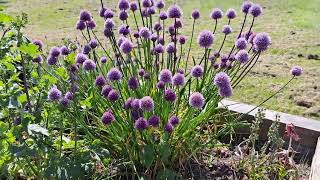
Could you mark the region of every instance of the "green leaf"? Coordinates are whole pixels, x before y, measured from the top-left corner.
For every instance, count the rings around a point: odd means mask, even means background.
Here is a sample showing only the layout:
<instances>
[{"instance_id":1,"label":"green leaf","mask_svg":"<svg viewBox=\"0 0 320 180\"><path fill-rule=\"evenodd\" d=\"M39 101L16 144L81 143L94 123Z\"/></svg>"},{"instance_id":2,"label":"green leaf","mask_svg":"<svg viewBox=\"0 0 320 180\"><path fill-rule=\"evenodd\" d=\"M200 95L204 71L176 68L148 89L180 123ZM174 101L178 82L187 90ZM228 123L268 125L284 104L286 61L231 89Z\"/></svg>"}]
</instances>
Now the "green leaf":
<instances>
[{"instance_id":1,"label":"green leaf","mask_svg":"<svg viewBox=\"0 0 320 180\"><path fill-rule=\"evenodd\" d=\"M91 95L84 100L79 102L81 103L80 104L83 109L88 109L86 108L90 109L92 107L91 100L93 97L92 93Z\"/></svg>"},{"instance_id":2,"label":"green leaf","mask_svg":"<svg viewBox=\"0 0 320 180\"><path fill-rule=\"evenodd\" d=\"M62 78L64 80L68 80L68 75L67 71L64 67L60 67L58 68L57 68L55 72L56 72L56 74Z\"/></svg>"},{"instance_id":3,"label":"green leaf","mask_svg":"<svg viewBox=\"0 0 320 180\"><path fill-rule=\"evenodd\" d=\"M75 64L76 60L75 62L76 52L73 52L69 54L66 58L66 62L69 64Z\"/></svg>"},{"instance_id":4,"label":"green leaf","mask_svg":"<svg viewBox=\"0 0 320 180\"><path fill-rule=\"evenodd\" d=\"M169 145L165 143L161 144L160 144L159 148L159 152L161 160L164 162L168 162L168 159L171 153L171 150Z\"/></svg>"},{"instance_id":5,"label":"green leaf","mask_svg":"<svg viewBox=\"0 0 320 180\"><path fill-rule=\"evenodd\" d=\"M35 45L31 43L27 44L24 44L19 47L19 50L24 53L27 54L32 57L35 58L39 55L40 55L40 51L38 50L38 46Z\"/></svg>"},{"instance_id":6,"label":"green leaf","mask_svg":"<svg viewBox=\"0 0 320 180\"><path fill-rule=\"evenodd\" d=\"M27 102L27 98L26 94L21 94L18 98L18 102L22 104L26 102Z\"/></svg>"},{"instance_id":7,"label":"green leaf","mask_svg":"<svg viewBox=\"0 0 320 180\"><path fill-rule=\"evenodd\" d=\"M12 16L2 13L0 13L0 22L4 23L8 23L12 21L13 21L14 18Z\"/></svg>"},{"instance_id":8,"label":"green leaf","mask_svg":"<svg viewBox=\"0 0 320 180\"><path fill-rule=\"evenodd\" d=\"M154 160L155 154L153 147L149 145L147 145L143 148L142 153L142 161L144 165L148 168L151 166Z\"/></svg>"}]
</instances>

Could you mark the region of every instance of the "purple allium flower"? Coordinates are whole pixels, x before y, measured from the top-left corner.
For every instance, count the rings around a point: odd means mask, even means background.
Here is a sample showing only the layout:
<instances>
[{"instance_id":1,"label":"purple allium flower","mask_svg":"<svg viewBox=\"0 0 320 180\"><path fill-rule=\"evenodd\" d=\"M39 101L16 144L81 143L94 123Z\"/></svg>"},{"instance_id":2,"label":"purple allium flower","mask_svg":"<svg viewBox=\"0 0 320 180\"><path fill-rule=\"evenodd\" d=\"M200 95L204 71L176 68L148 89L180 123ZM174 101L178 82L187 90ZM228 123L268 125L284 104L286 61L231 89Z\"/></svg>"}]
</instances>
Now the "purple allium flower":
<instances>
[{"instance_id":1,"label":"purple allium flower","mask_svg":"<svg viewBox=\"0 0 320 180\"><path fill-rule=\"evenodd\" d=\"M133 42L132 44L129 40L125 40L121 45L120 47L121 51L125 54L128 54L132 51L133 47Z\"/></svg>"},{"instance_id":2,"label":"purple allium flower","mask_svg":"<svg viewBox=\"0 0 320 180\"><path fill-rule=\"evenodd\" d=\"M169 26L168 29L168 33L169 31L170 35L174 35L175 33L175 27L173 26Z\"/></svg>"},{"instance_id":3,"label":"purple allium flower","mask_svg":"<svg viewBox=\"0 0 320 180\"><path fill-rule=\"evenodd\" d=\"M220 57L220 53L217 51L215 52L214 53L214 57L216 58Z\"/></svg>"},{"instance_id":4,"label":"purple allium flower","mask_svg":"<svg viewBox=\"0 0 320 180\"><path fill-rule=\"evenodd\" d=\"M205 99L202 94L198 92L195 92L191 94L189 98L189 105L196 108L200 109L204 106L205 102Z\"/></svg>"},{"instance_id":5,"label":"purple allium flower","mask_svg":"<svg viewBox=\"0 0 320 180\"><path fill-rule=\"evenodd\" d=\"M218 69L219 68L219 64L218 63L214 63L213 66L214 69Z\"/></svg>"},{"instance_id":6,"label":"purple allium flower","mask_svg":"<svg viewBox=\"0 0 320 180\"><path fill-rule=\"evenodd\" d=\"M134 31L133 36L138 39L140 37L139 32L135 32Z\"/></svg>"},{"instance_id":7,"label":"purple allium flower","mask_svg":"<svg viewBox=\"0 0 320 180\"><path fill-rule=\"evenodd\" d=\"M156 85L157 89L164 89L165 87L165 83L163 81L159 81L159 83L158 81Z\"/></svg>"},{"instance_id":8,"label":"purple allium flower","mask_svg":"<svg viewBox=\"0 0 320 180\"><path fill-rule=\"evenodd\" d=\"M76 57L76 63L82 64L82 62L83 64L86 59L87 61L87 56L86 55L82 53L78 53Z\"/></svg>"},{"instance_id":9,"label":"purple allium flower","mask_svg":"<svg viewBox=\"0 0 320 180\"><path fill-rule=\"evenodd\" d=\"M248 13L250 8L252 5L252 3L251 2L246 0L247 1L244 1L241 7L243 13L247 14Z\"/></svg>"},{"instance_id":10,"label":"purple allium flower","mask_svg":"<svg viewBox=\"0 0 320 180\"><path fill-rule=\"evenodd\" d=\"M246 63L249 59L249 55L247 51L245 50L240 50L236 55L236 57L235 57L239 62L243 64Z\"/></svg>"},{"instance_id":11,"label":"purple allium flower","mask_svg":"<svg viewBox=\"0 0 320 180\"><path fill-rule=\"evenodd\" d=\"M52 47L49 54L54 57L58 57L60 54L60 48L56 47Z\"/></svg>"},{"instance_id":12,"label":"purple allium flower","mask_svg":"<svg viewBox=\"0 0 320 180\"><path fill-rule=\"evenodd\" d=\"M101 87L105 85L106 83L106 82L105 78L101 75L100 75L96 77L95 84L96 86L100 86Z\"/></svg>"},{"instance_id":13,"label":"purple allium flower","mask_svg":"<svg viewBox=\"0 0 320 180\"><path fill-rule=\"evenodd\" d=\"M85 60L83 64L83 68L88 71L93 70L96 68L96 65L94 61L90 59L86 59L88 60Z\"/></svg>"},{"instance_id":14,"label":"purple allium flower","mask_svg":"<svg viewBox=\"0 0 320 180\"><path fill-rule=\"evenodd\" d=\"M173 128L174 128L172 124L170 123L166 123L165 128L164 126L164 131L170 134L171 133L173 132Z\"/></svg>"},{"instance_id":15,"label":"purple allium flower","mask_svg":"<svg viewBox=\"0 0 320 180\"><path fill-rule=\"evenodd\" d=\"M156 9L153 7L151 7L147 9L147 11L148 15L152 15L156 13Z\"/></svg>"},{"instance_id":16,"label":"purple allium flower","mask_svg":"<svg viewBox=\"0 0 320 180\"><path fill-rule=\"evenodd\" d=\"M236 11L233 9L228 9L227 13L226 11L226 17L227 15L228 19L234 19L236 16Z\"/></svg>"},{"instance_id":17,"label":"purple allium flower","mask_svg":"<svg viewBox=\"0 0 320 180\"><path fill-rule=\"evenodd\" d=\"M168 13L168 17L171 18L180 18L182 15L182 11L180 7L176 5L173 5L168 8L168 12L166 13Z\"/></svg>"},{"instance_id":18,"label":"purple allium flower","mask_svg":"<svg viewBox=\"0 0 320 180\"><path fill-rule=\"evenodd\" d=\"M230 34L232 31L232 29L230 25L224 25L222 30L222 34L223 33L226 35Z\"/></svg>"},{"instance_id":19,"label":"purple allium flower","mask_svg":"<svg viewBox=\"0 0 320 180\"><path fill-rule=\"evenodd\" d=\"M186 36L179 36L179 43L183 45L184 44L186 43L186 38L187 40Z\"/></svg>"},{"instance_id":20,"label":"purple allium flower","mask_svg":"<svg viewBox=\"0 0 320 180\"><path fill-rule=\"evenodd\" d=\"M76 25L76 29L81 31L85 29L86 27L85 21L79 20Z\"/></svg>"},{"instance_id":21,"label":"purple allium flower","mask_svg":"<svg viewBox=\"0 0 320 180\"><path fill-rule=\"evenodd\" d=\"M219 95L223 97L230 97L232 94L232 88L230 84L230 80L229 76L225 73L223 72L219 72L221 73L216 74L214 79L214 83L219 89Z\"/></svg>"},{"instance_id":22,"label":"purple allium flower","mask_svg":"<svg viewBox=\"0 0 320 180\"><path fill-rule=\"evenodd\" d=\"M107 99L108 97L108 101L109 100L113 102L118 100L120 96L118 92L119 91L117 91L113 89L108 93Z\"/></svg>"},{"instance_id":23,"label":"purple allium flower","mask_svg":"<svg viewBox=\"0 0 320 180\"><path fill-rule=\"evenodd\" d=\"M127 10L129 7L129 1L127 0L119 0L118 4L118 8L121 10Z\"/></svg>"},{"instance_id":24,"label":"purple allium flower","mask_svg":"<svg viewBox=\"0 0 320 180\"><path fill-rule=\"evenodd\" d=\"M143 16L141 17L148 17L149 16L147 8L143 8L145 9L142 9L141 15Z\"/></svg>"},{"instance_id":25,"label":"purple allium flower","mask_svg":"<svg viewBox=\"0 0 320 180\"><path fill-rule=\"evenodd\" d=\"M268 48L271 44L271 39L270 37L267 33L263 32L262 33L258 33L253 40L253 44L257 51L259 51L259 52L267 50Z\"/></svg>"},{"instance_id":26,"label":"purple allium flower","mask_svg":"<svg viewBox=\"0 0 320 180\"><path fill-rule=\"evenodd\" d=\"M217 8L216 8L212 11L211 16L211 18L215 20L220 19L222 18L223 14L222 10L221 10Z\"/></svg>"},{"instance_id":27,"label":"purple allium flower","mask_svg":"<svg viewBox=\"0 0 320 180\"><path fill-rule=\"evenodd\" d=\"M48 64L51 65L55 65L58 61L58 57L55 57L51 55L49 55L47 59Z\"/></svg>"},{"instance_id":28,"label":"purple allium flower","mask_svg":"<svg viewBox=\"0 0 320 180\"><path fill-rule=\"evenodd\" d=\"M87 27L90 29L94 29L96 26L96 24L94 20L90 20L92 21L87 22Z\"/></svg>"},{"instance_id":29,"label":"purple allium flower","mask_svg":"<svg viewBox=\"0 0 320 180\"><path fill-rule=\"evenodd\" d=\"M113 89L112 88L110 85L106 85L104 86L103 87L101 93L101 95L105 96L103 97L108 97L109 92Z\"/></svg>"},{"instance_id":30,"label":"purple allium flower","mask_svg":"<svg viewBox=\"0 0 320 180\"><path fill-rule=\"evenodd\" d=\"M131 77L128 81L128 85L129 89L133 89L134 90L138 88L139 86L139 82L137 77Z\"/></svg>"},{"instance_id":31,"label":"purple allium flower","mask_svg":"<svg viewBox=\"0 0 320 180\"><path fill-rule=\"evenodd\" d=\"M70 100L73 100L73 93L69 91L67 92L66 93L64 97Z\"/></svg>"},{"instance_id":32,"label":"purple allium flower","mask_svg":"<svg viewBox=\"0 0 320 180\"><path fill-rule=\"evenodd\" d=\"M115 121L115 118L111 110L109 110L105 112L101 118L102 122L107 125L108 124L113 123L111 122Z\"/></svg>"},{"instance_id":33,"label":"purple allium flower","mask_svg":"<svg viewBox=\"0 0 320 180\"><path fill-rule=\"evenodd\" d=\"M200 14L199 10L193 10L191 15L194 20L195 18L195 20L200 18Z\"/></svg>"},{"instance_id":34,"label":"purple allium flower","mask_svg":"<svg viewBox=\"0 0 320 180\"><path fill-rule=\"evenodd\" d=\"M148 111L152 111L154 108L154 103L153 99L149 96L146 96L141 99L140 100L140 105L142 109Z\"/></svg>"},{"instance_id":35,"label":"purple allium flower","mask_svg":"<svg viewBox=\"0 0 320 180\"><path fill-rule=\"evenodd\" d=\"M140 77L141 75L143 77L145 74L145 70L143 69L139 69L138 73Z\"/></svg>"},{"instance_id":36,"label":"purple allium flower","mask_svg":"<svg viewBox=\"0 0 320 180\"><path fill-rule=\"evenodd\" d=\"M122 79L122 73L116 68L111 68L108 73L107 75L110 82L111 81L118 81Z\"/></svg>"},{"instance_id":37,"label":"purple allium flower","mask_svg":"<svg viewBox=\"0 0 320 180\"><path fill-rule=\"evenodd\" d=\"M146 120L142 117L141 117L135 121L135 128L140 131L143 131L144 130L149 126L147 120Z\"/></svg>"},{"instance_id":38,"label":"purple allium flower","mask_svg":"<svg viewBox=\"0 0 320 180\"><path fill-rule=\"evenodd\" d=\"M84 45L83 50L82 49L83 54L89 54L92 49L89 44L85 44L87 45Z\"/></svg>"},{"instance_id":39,"label":"purple allium flower","mask_svg":"<svg viewBox=\"0 0 320 180\"><path fill-rule=\"evenodd\" d=\"M36 40L36 39L32 41L32 45L33 44L37 46L38 46L38 50L41 51L42 51L43 47L43 42L39 40Z\"/></svg>"},{"instance_id":40,"label":"purple allium flower","mask_svg":"<svg viewBox=\"0 0 320 180\"><path fill-rule=\"evenodd\" d=\"M89 46L93 49L95 49L98 45L98 43L96 39L92 39L89 43Z\"/></svg>"},{"instance_id":41,"label":"purple allium flower","mask_svg":"<svg viewBox=\"0 0 320 180\"><path fill-rule=\"evenodd\" d=\"M230 54L230 55L228 60L232 62L236 60L235 54L234 53Z\"/></svg>"},{"instance_id":42,"label":"purple allium flower","mask_svg":"<svg viewBox=\"0 0 320 180\"><path fill-rule=\"evenodd\" d=\"M198 43L201 47L205 48L209 48L212 45L214 41L214 36L212 32L208 30L205 30L201 32L198 37Z\"/></svg>"},{"instance_id":43,"label":"purple allium flower","mask_svg":"<svg viewBox=\"0 0 320 180\"><path fill-rule=\"evenodd\" d=\"M59 101L62 106L67 107L68 107L71 101L68 99L64 97Z\"/></svg>"},{"instance_id":44,"label":"purple allium flower","mask_svg":"<svg viewBox=\"0 0 320 180\"><path fill-rule=\"evenodd\" d=\"M155 6L159 9L160 9L164 8L165 4L163 0L158 0L155 4Z\"/></svg>"},{"instance_id":45,"label":"purple allium flower","mask_svg":"<svg viewBox=\"0 0 320 180\"><path fill-rule=\"evenodd\" d=\"M42 63L43 59L44 58L40 55L38 56L37 57L32 59L33 62L38 63Z\"/></svg>"},{"instance_id":46,"label":"purple allium flower","mask_svg":"<svg viewBox=\"0 0 320 180\"><path fill-rule=\"evenodd\" d=\"M202 66L198 65L195 65L191 70L191 76L192 76L196 78L201 78L199 77L203 76L204 71Z\"/></svg>"},{"instance_id":47,"label":"purple allium flower","mask_svg":"<svg viewBox=\"0 0 320 180\"><path fill-rule=\"evenodd\" d=\"M293 68L292 66L291 73L293 76L300 76L303 72L302 68L299 66L294 66Z\"/></svg>"},{"instance_id":48,"label":"purple allium flower","mask_svg":"<svg viewBox=\"0 0 320 180\"><path fill-rule=\"evenodd\" d=\"M131 104L133 100L132 96L131 98L130 96L125 102L123 107L125 107L123 108L127 110L131 108Z\"/></svg>"},{"instance_id":49,"label":"purple allium flower","mask_svg":"<svg viewBox=\"0 0 320 180\"><path fill-rule=\"evenodd\" d=\"M184 73L177 73L173 76L172 80L172 84L175 86L184 86L185 82L185 78L183 74Z\"/></svg>"},{"instance_id":50,"label":"purple allium flower","mask_svg":"<svg viewBox=\"0 0 320 180\"><path fill-rule=\"evenodd\" d=\"M169 118L169 123L174 126L180 123L178 122L180 121L178 117L174 115Z\"/></svg>"},{"instance_id":51,"label":"purple allium flower","mask_svg":"<svg viewBox=\"0 0 320 180\"><path fill-rule=\"evenodd\" d=\"M165 90L164 97L165 100L169 102L174 102L175 101L177 97L174 91L175 90L170 89L166 89L168 90Z\"/></svg>"},{"instance_id":52,"label":"purple allium flower","mask_svg":"<svg viewBox=\"0 0 320 180\"><path fill-rule=\"evenodd\" d=\"M145 39L149 39L151 35L151 34L150 30L146 27L142 27L139 32L140 37L141 37Z\"/></svg>"},{"instance_id":53,"label":"purple allium flower","mask_svg":"<svg viewBox=\"0 0 320 180\"><path fill-rule=\"evenodd\" d=\"M160 19L162 20L166 20L168 17L166 12L161 12L159 15Z\"/></svg>"},{"instance_id":54,"label":"purple allium flower","mask_svg":"<svg viewBox=\"0 0 320 180\"><path fill-rule=\"evenodd\" d=\"M100 58L100 62L104 64L107 62L107 58L103 56L103 57Z\"/></svg>"},{"instance_id":55,"label":"purple allium flower","mask_svg":"<svg viewBox=\"0 0 320 180\"><path fill-rule=\"evenodd\" d=\"M55 86L54 86L49 90L48 95L48 99L51 101L59 100L61 98L62 94L60 90Z\"/></svg>"},{"instance_id":56,"label":"purple allium flower","mask_svg":"<svg viewBox=\"0 0 320 180\"><path fill-rule=\"evenodd\" d=\"M60 50L62 55L68 55L70 52L71 51L67 48L69 47L63 46L62 46Z\"/></svg>"},{"instance_id":57,"label":"purple allium flower","mask_svg":"<svg viewBox=\"0 0 320 180\"><path fill-rule=\"evenodd\" d=\"M254 17L257 17L261 15L262 11L262 10L261 6L257 4L253 4L250 8L249 10L250 14Z\"/></svg>"},{"instance_id":58,"label":"purple allium flower","mask_svg":"<svg viewBox=\"0 0 320 180\"><path fill-rule=\"evenodd\" d=\"M121 25L118 30L119 34L121 34L125 36L129 34L130 33L130 29L129 26L125 25Z\"/></svg>"},{"instance_id":59,"label":"purple allium flower","mask_svg":"<svg viewBox=\"0 0 320 180\"><path fill-rule=\"evenodd\" d=\"M152 115L148 120L149 125L153 126L154 127L158 127L160 122L160 117L156 115Z\"/></svg>"},{"instance_id":60,"label":"purple allium flower","mask_svg":"<svg viewBox=\"0 0 320 180\"><path fill-rule=\"evenodd\" d=\"M114 12L112 10L108 9L107 9L104 14L104 17L107 19L113 18L114 16Z\"/></svg>"},{"instance_id":61,"label":"purple allium flower","mask_svg":"<svg viewBox=\"0 0 320 180\"><path fill-rule=\"evenodd\" d=\"M174 22L174 26L177 30L178 29L183 27L183 24L181 20L179 19L178 19Z\"/></svg>"},{"instance_id":62,"label":"purple allium flower","mask_svg":"<svg viewBox=\"0 0 320 180\"><path fill-rule=\"evenodd\" d=\"M143 113L142 110L132 110L131 112L131 116L133 120L136 120L140 118L141 117L143 117Z\"/></svg>"},{"instance_id":63,"label":"purple allium flower","mask_svg":"<svg viewBox=\"0 0 320 180\"><path fill-rule=\"evenodd\" d=\"M102 7L99 12L99 16L102 17L104 17L104 14L107 9L103 7Z\"/></svg>"},{"instance_id":64,"label":"purple allium flower","mask_svg":"<svg viewBox=\"0 0 320 180\"><path fill-rule=\"evenodd\" d=\"M124 37L120 37L117 41L117 45L120 47L121 46L123 42L127 40L128 39Z\"/></svg>"},{"instance_id":65,"label":"purple allium flower","mask_svg":"<svg viewBox=\"0 0 320 180\"><path fill-rule=\"evenodd\" d=\"M85 21L91 21L91 17L92 17L89 11L85 10L82 10L80 13L80 20Z\"/></svg>"},{"instance_id":66,"label":"purple allium flower","mask_svg":"<svg viewBox=\"0 0 320 180\"><path fill-rule=\"evenodd\" d=\"M120 11L118 16L121 21L123 21L127 20L127 19L129 16L127 12L125 11Z\"/></svg>"},{"instance_id":67,"label":"purple allium flower","mask_svg":"<svg viewBox=\"0 0 320 180\"><path fill-rule=\"evenodd\" d=\"M131 108L135 110L139 110L141 107L140 99L133 99L131 103Z\"/></svg>"},{"instance_id":68,"label":"purple allium flower","mask_svg":"<svg viewBox=\"0 0 320 180\"><path fill-rule=\"evenodd\" d=\"M221 69L227 68L227 63L225 62L221 62L219 66L221 67L219 68L223 68Z\"/></svg>"},{"instance_id":69,"label":"purple allium flower","mask_svg":"<svg viewBox=\"0 0 320 180\"><path fill-rule=\"evenodd\" d=\"M104 29L104 35L107 37L111 37L113 33L112 30L108 29Z\"/></svg>"},{"instance_id":70,"label":"purple allium flower","mask_svg":"<svg viewBox=\"0 0 320 180\"><path fill-rule=\"evenodd\" d=\"M138 9L138 5L137 2L131 2L130 5L130 10L134 12L135 11Z\"/></svg>"},{"instance_id":71,"label":"purple allium flower","mask_svg":"<svg viewBox=\"0 0 320 180\"><path fill-rule=\"evenodd\" d=\"M161 44L157 44L154 49L154 51L158 54L160 54L164 52L164 48Z\"/></svg>"},{"instance_id":72,"label":"purple allium flower","mask_svg":"<svg viewBox=\"0 0 320 180\"><path fill-rule=\"evenodd\" d=\"M159 80L164 82L165 83L171 83L172 81L172 73L171 71L167 69L163 69L159 74Z\"/></svg>"},{"instance_id":73,"label":"purple allium flower","mask_svg":"<svg viewBox=\"0 0 320 180\"><path fill-rule=\"evenodd\" d=\"M146 8L153 6L152 5L152 4L151 0L142 0L142 6Z\"/></svg>"},{"instance_id":74,"label":"purple allium flower","mask_svg":"<svg viewBox=\"0 0 320 180\"><path fill-rule=\"evenodd\" d=\"M172 42L168 44L166 48L166 52L169 53L174 53L175 51L175 46L173 42Z\"/></svg>"},{"instance_id":75,"label":"purple allium flower","mask_svg":"<svg viewBox=\"0 0 320 180\"><path fill-rule=\"evenodd\" d=\"M154 25L153 29L158 32L162 30L162 25L158 22L157 21Z\"/></svg>"},{"instance_id":76,"label":"purple allium flower","mask_svg":"<svg viewBox=\"0 0 320 180\"><path fill-rule=\"evenodd\" d=\"M164 39L162 38L164 37L159 37L157 41L158 44L164 45L165 43Z\"/></svg>"},{"instance_id":77,"label":"purple allium flower","mask_svg":"<svg viewBox=\"0 0 320 180\"><path fill-rule=\"evenodd\" d=\"M247 42L245 38L241 38L237 39L237 41L235 42L235 46L240 50L243 50L247 48Z\"/></svg>"},{"instance_id":78,"label":"purple allium flower","mask_svg":"<svg viewBox=\"0 0 320 180\"><path fill-rule=\"evenodd\" d=\"M152 42L153 40L153 42L157 41L158 37L158 35L154 33L153 33L150 38Z\"/></svg>"}]
</instances>

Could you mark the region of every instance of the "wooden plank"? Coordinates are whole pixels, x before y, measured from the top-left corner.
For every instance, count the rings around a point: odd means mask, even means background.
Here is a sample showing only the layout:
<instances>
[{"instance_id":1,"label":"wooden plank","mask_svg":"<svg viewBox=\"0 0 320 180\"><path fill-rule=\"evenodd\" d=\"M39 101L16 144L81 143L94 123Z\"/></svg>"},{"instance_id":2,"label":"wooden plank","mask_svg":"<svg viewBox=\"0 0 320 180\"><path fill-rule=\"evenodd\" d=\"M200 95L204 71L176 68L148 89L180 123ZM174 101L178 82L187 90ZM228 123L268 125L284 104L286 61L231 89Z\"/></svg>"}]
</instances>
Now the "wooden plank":
<instances>
[{"instance_id":1,"label":"wooden plank","mask_svg":"<svg viewBox=\"0 0 320 180\"><path fill-rule=\"evenodd\" d=\"M320 138L319 136L317 146L315 152L312 163L311 168L310 177L309 175L309 180L320 180Z\"/></svg>"}]
</instances>

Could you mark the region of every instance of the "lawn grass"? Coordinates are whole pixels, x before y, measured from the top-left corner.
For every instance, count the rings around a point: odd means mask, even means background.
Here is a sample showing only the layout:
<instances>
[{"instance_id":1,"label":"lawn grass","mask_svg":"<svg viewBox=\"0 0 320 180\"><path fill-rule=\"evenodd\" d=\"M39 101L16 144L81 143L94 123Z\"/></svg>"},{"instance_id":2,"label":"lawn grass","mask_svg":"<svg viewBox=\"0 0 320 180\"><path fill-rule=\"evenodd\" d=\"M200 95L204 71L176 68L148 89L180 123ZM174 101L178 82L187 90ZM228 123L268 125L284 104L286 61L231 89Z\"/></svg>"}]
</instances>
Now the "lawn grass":
<instances>
[{"instance_id":1,"label":"lawn grass","mask_svg":"<svg viewBox=\"0 0 320 180\"><path fill-rule=\"evenodd\" d=\"M320 60L308 60L306 57L310 54L316 54L320 55L320 38L319 34L320 30L320 0L257 0L256 2L263 6L263 16L258 18L254 30L255 32L263 31L268 32L272 38L272 48L260 58L260 62L243 82L232 98L234 100L252 104L258 104L273 93L277 91L290 77L289 70L294 65L299 65L303 67L304 71L303 76L298 79L293 81L286 89L264 105L264 107L275 110L319 119L320 115ZM98 25L98 29L102 31L103 25L102 19L98 17L99 5L100 1L96 0L27 0L23 1L19 0L12 0L10 1L0 1L7 6L7 11L14 14L25 12L29 15L29 25L25 32L32 38L41 39L49 45L54 45L60 43L64 38L75 39L80 37L74 27L81 9L89 9L94 15ZM240 27L240 21L242 21L242 15L240 11L241 0L176 0L177 3L182 6L185 15L183 20L185 27L183 34L190 36L192 22L189 15L192 10L196 8L200 10L202 17L197 23L196 30L196 35L200 30L207 29L213 29L213 23L209 17L210 11L215 7L219 7L225 11L229 8L233 8L237 10L239 16L231 24L235 32L229 38L224 48L225 52L230 51L233 41ZM301 107L296 104L297 99L302 99L312 104L312 108ZM105 1L105 4L112 9L116 9L116 0ZM194 42L193 47L192 55L197 57L201 52ZM220 45L219 41L223 38L221 34L216 37L215 49ZM226 22L225 18L218 26L219 31ZM305 57L299 58L297 54L301 54ZM169 4L174 1L165 1Z\"/></svg>"}]
</instances>

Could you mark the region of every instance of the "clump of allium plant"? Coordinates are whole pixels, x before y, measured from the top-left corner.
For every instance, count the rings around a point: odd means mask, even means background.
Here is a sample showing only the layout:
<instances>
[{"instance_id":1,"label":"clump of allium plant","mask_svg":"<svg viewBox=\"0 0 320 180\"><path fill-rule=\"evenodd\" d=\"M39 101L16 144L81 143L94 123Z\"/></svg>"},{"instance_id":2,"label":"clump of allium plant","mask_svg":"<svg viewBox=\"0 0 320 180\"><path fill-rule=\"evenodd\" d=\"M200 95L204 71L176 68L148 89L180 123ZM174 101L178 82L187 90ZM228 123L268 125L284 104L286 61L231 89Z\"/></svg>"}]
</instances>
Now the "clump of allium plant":
<instances>
[{"instance_id":1,"label":"clump of allium plant","mask_svg":"<svg viewBox=\"0 0 320 180\"><path fill-rule=\"evenodd\" d=\"M164 0L142 0L137 1L119 0L116 10L107 7L101 2L101 9L98 15L82 9L76 28L83 38L75 48L73 43L62 47L53 47L47 58L48 69L57 69L65 75L48 91L48 99L58 107L63 114L60 119L68 118L75 119L75 123L66 123L59 129L74 129L75 150L84 148L86 143L77 144L77 141L85 140L89 143L95 140L99 139L112 156L112 162L104 162L105 171L109 174L115 171L107 168L113 164L118 164L120 168L128 168L139 176L143 174L154 176L163 170L168 169L176 170L189 159L195 156L203 149L213 146L211 140L204 138L202 129L207 123L214 122L215 117L219 115L218 104L222 99L231 97L237 86L254 66L258 63L258 59L271 45L271 38L266 32L254 32L254 22L260 20L263 8L246 0L242 6L244 17L240 25L235 25L239 14L234 9L230 9L224 14L222 10L215 8L210 15L201 14L198 10L194 10L190 15L184 13L178 5L165 5ZM212 20L212 25L210 29L200 29L199 35L195 34L196 25L202 16L209 16ZM183 34L182 28L186 28L183 23L183 16L191 17L193 24L191 34ZM194 42L203 53L199 59L193 56L193 46ZM224 25L222 30L216 29L222 18L228 18L228 24ZM293 78L300 75L302 71L300 67L295 67L292 71ZM94 19L99 15L104 21L104 25L97 25ZM228 41L234 41L232 48L228 48L223 45ZM210 139L216 138L216 133L210 133L205 136ZM224 37L222 42L216 42L218 36ZM38 42L33 43L42 48L42 44ZM101 38L96 33L101 33L105 37ZM213 48L213 44L219 44L217 48ZM64 147L60 147L63 153Z\"/></svg>"}]
</instances>

